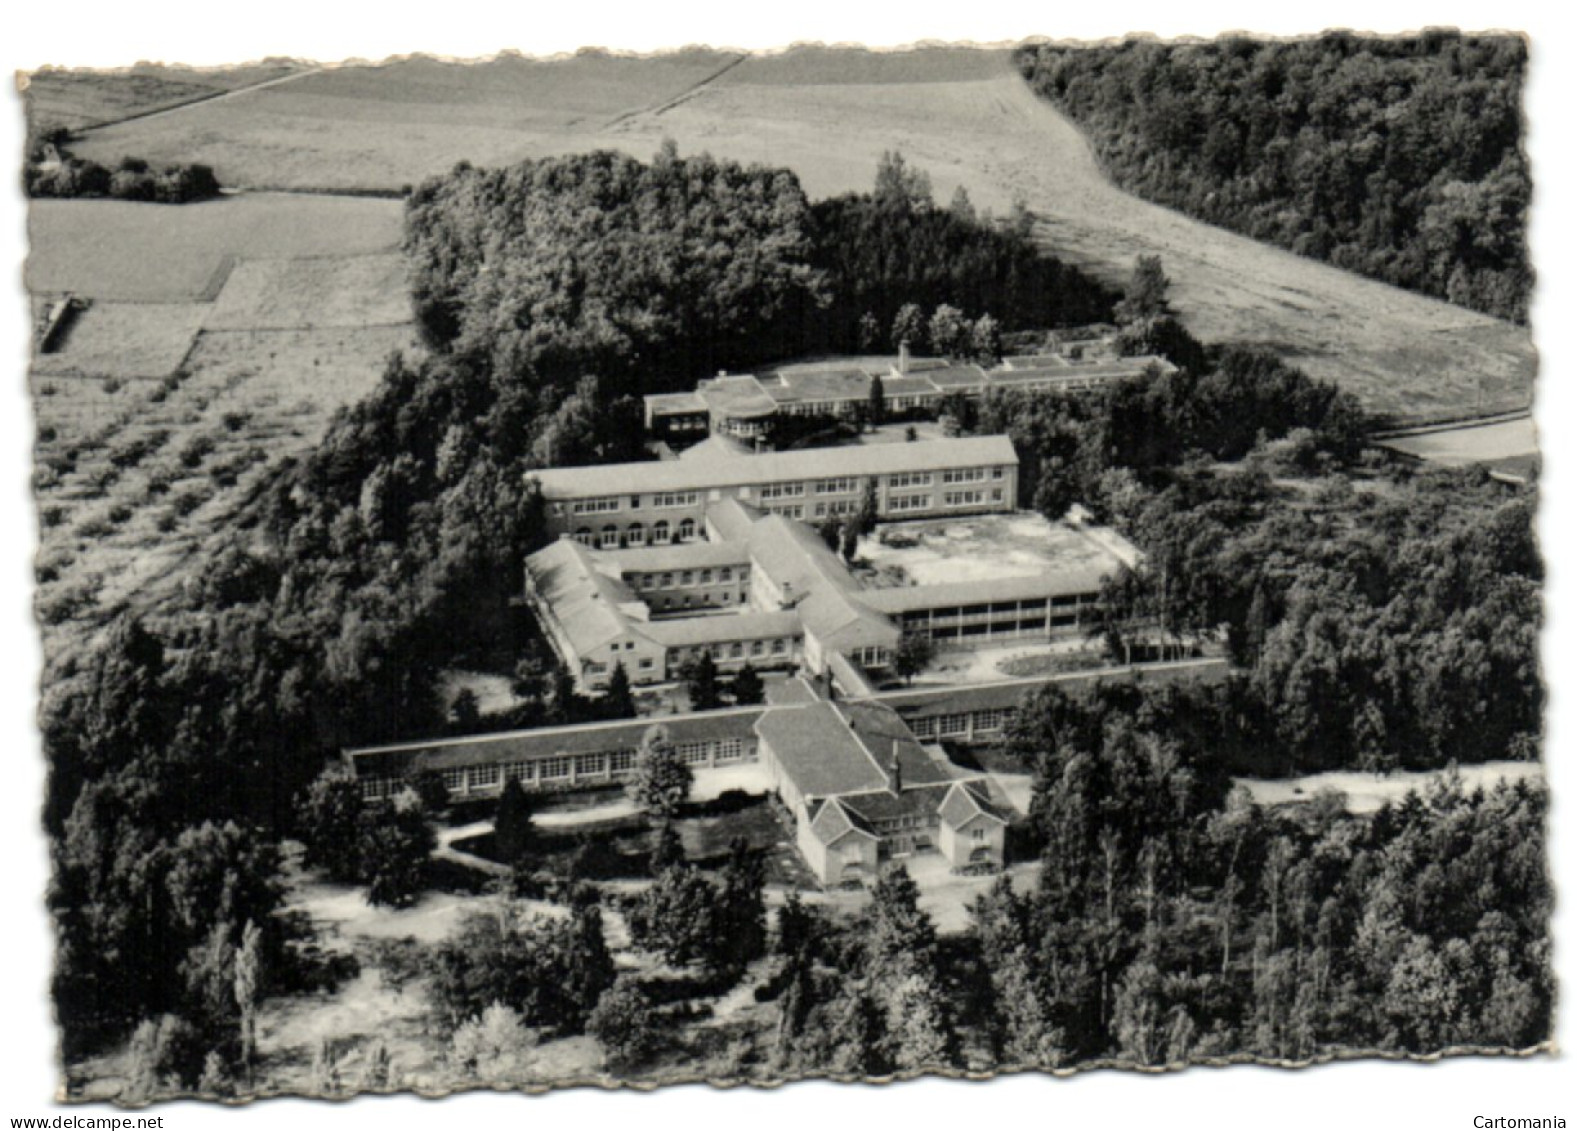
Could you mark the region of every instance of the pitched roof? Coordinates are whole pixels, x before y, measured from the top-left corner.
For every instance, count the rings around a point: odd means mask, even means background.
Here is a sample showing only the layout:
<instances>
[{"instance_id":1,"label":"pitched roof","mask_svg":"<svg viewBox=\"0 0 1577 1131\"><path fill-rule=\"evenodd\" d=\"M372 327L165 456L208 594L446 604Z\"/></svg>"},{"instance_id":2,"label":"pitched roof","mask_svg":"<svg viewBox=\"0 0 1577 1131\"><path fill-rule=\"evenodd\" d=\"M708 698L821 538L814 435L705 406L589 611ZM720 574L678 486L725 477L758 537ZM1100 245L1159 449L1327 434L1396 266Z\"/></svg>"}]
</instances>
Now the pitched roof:
<instances>
[{"instance_id":1,"label":"pitched roof","mask_svg":"<svg viewBox=\"0 0 1577 1131\"><path fill-rule=\"evenodd\" d=\"M929 816L938 812L943 801L953 787L949 785L906 788L900 795L882 791L845 795L838 799L850 812L862 816L874 826L903 817Z\"/></svg>"},{"instance_id":2,"label":"pitched roof","mask_svg":"<svg viewBox=\"0 0 1577 1131\"><path fill-rule=\"evenodd\" d=\"M749 539L752 561L783 591L797 601L795 607L806 630L826 645L839 648L892 643L899 632L888 620L862 603L861 594L842 561L807 524L778 515L768 515L751 526Z\"/></svg>"},{"instance_id":3,"label":"pitched roof","mask_svg":"<svg viewBox=\"0 0 1577 1131\"><path fill-rule=\"evenodd\" d=\"M636 572L665 571L749 564L748 548L735 542L694 541L616 550L590 550L590 560L597 566L624 574Z\"/></svg>"},{"instance_id":4,"label":"pitched roof","mask_svg":"<svg viewBox=\"0 0 1577 1131\"><path fill-rule=\"evenodd\" d=\"M764 390L759 380L753 375L719 376L700 383L697 387L697 394L710 410L722 416L745 419L771 415L776 411L776 403Z\"/></svg>"},{"instance_id":5,"label":"pitched roof","mask_svg":"<svg viewBox=\"0 0 1577 1131\"><path fill-rule=\"evenodd\" d=\"M1008 822L974 782L957 782L948 791L939 809L940 819L955 829L963 826L978 816L984 816L1004 825Z\"/></svg>"},{"instance_id":6,"label":"pitched roof","mask_svg":"<svg viewBox=\"0 0 1577 1131\"><path fill-rule=\"evenodd\" d=\"M595 569L590 550L572 539L560 539L527 558L526 569L531 583L576 651L583 654L623 635L629 630L630 610L643 607L635 593L624 583Z\"/></svg>"},{"instance_id":7,"label":"pitched roof","mask_svg":"<svg viewBox=\"0 0 1577 1131\"><path fill-rule=\"evenodd\" d=\"M783 611L745 611L669 618L653 620L641 626L642 635L667 648L677 648L775 638L799 638L802 633L800 619L793 610Z\"/></svg>"},{"instance_id":8,"label":"pitched roof","mask_svg":"<svg viewBox=\"0 0 1577 1131\"><path fill-rule=\"evenodd\" d=\"M583 498L639 491L701 490L849 475L874 475L953 468L1018 464L1018 458L1007 435L992 435L764 453L734 460L659 461L549 469L530 472L548 499Z\"/></svg>"},{"instance_id":9,"label":"pitched roof","mask_svg":"<svg viewBox=\"0 0 1577 1131\"><path fill-rule=\"evenodd\" d=\"M694 462L733 459L753 454L752 449L739 441L722 433L713 433L708 438L681 451L677 457L681 460Z\"/></svg>"},{"instance_id":10,"label":"pitched roof","mask_svg":"<svg viewBox=\"0 0 1577 1131\"><path fill-rule=\"evenodd\" d=\"M830 845L850 833L878 840L878 835L867 819L861 814L846 807L835 797L820 806L810 825L811 831L825 844Z\"/></svg>"},{"instance_id":11,"label":"pitched roof","mask_svg":"<svg viewBox=\"0 0 1577 1131\"><path fill-rule=\"evenodd\" d=\"M907 792L913 788L951 782L956 779L958 772L952 765L934 758L914 736L898 714L879 702L841 702L833 704L869 755L885 770L896 759L899 768L902 791Z\"/></svg>"},{"instance_id":12,"label":"pitched roof","mask_svg":"<svg viewBox=\"0 0 1577 1131\"><path fill-rule=\"evenodd\" d=\"M769 745L781 769L803 797L827 797L886 788L887 777L852 733L843 716L828 703L819 702L802 706L771 708L756 722L755 731Z\"/></svg>"}]
</instances>

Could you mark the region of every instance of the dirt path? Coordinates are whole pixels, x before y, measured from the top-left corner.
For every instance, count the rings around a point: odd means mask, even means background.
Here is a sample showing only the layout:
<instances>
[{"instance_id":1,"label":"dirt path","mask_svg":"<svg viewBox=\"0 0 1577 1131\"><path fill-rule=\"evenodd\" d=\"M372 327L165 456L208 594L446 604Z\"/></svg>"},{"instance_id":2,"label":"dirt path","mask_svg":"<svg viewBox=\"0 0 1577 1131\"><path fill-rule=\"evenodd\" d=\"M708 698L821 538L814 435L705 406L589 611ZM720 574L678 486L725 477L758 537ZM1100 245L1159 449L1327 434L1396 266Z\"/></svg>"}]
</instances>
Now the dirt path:
<instances>
[{"instance_id":1,"label":"dirt path","mask_svg":"<svg viewBox=\"0 0 1577 1131\"><path fill-rule=\"evenodd\" d=\"M198 96L175 103L138 111L115 119L81 127L73 132L79 136L122 124L162 117L199 106L205 106L223 101L242 94L248 94L289 82L320 71L322 67L312 67L267 80Z\"/></svg>"}]
</instances>

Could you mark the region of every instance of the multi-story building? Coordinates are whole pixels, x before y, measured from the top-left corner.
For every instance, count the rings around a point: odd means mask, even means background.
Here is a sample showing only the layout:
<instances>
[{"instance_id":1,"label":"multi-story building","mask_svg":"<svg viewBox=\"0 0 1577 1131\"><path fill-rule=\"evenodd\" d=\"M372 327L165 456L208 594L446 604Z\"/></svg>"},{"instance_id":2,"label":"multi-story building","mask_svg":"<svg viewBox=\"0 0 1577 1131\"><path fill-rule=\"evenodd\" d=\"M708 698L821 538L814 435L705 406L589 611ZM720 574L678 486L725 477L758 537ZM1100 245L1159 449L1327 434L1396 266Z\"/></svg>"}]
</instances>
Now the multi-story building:
<instances>
[{"instance_id":1,"label":"multi-story building","mask_svg":"<svg viewBox=\"0 0 1577 1131\"><path fill-rule=\"evenodd\" d=\"M880 519L1006 512L1016 508L1018 456L1005 435L847 446L704 460L675 460L551 469L532 472L545 502L548 530L603 550L663 546L701 539L708 512L726 501L740 502L766 513L812 522L857 511L868 489L873 492Z\"/></svg>"}]
</instances>

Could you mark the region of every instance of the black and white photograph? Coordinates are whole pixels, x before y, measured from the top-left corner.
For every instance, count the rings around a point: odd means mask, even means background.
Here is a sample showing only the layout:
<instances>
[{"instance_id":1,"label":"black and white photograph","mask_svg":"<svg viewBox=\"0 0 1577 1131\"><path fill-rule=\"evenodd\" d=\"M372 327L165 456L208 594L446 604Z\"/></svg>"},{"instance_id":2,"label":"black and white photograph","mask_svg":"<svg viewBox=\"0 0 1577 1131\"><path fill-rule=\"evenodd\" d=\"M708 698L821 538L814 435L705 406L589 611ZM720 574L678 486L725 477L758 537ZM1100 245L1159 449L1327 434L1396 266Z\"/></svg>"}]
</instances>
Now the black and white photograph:
<instances>
[{"instance_id":1,"label":"black and white photograph","mask_svg":"<svg viewBox=\"0 0 1577 1131\"><path fill-rule=\"evenodd\" d=\"M12 1127L76 1117L305 1120L759 1120L882 1120L1329 1126L1563 1127L1559 906L1564 623L1564 430L1561 93L1543 86L1571 52L1558 27L1487 7L1183 19L1018 7L947 17L710 24L704 11L545 25L456 11L463 41L430 26L187 30L162 47L157 21L78 50L71 10L33 18L13 59L11 368L7 722L13 757L6 908L30 947L6 983L30 1029L0 1091Z\"/></svg>"}]
</instances>

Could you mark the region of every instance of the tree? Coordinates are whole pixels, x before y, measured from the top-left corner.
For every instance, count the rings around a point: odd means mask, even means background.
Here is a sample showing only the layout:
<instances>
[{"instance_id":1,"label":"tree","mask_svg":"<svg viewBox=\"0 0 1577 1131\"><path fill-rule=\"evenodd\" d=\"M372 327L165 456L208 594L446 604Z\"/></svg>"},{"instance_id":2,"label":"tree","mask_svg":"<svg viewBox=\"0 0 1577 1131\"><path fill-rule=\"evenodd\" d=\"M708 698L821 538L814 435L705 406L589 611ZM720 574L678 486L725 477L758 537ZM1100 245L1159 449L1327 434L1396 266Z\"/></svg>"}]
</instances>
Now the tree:
<instances>
[{"instance_id":1,"label":"tree","mask_svg":"<svg viewBox=\"0 0 1577 1131\"><path fill-rule=\"evenodd\" d=\"M479 1015L468 1020L456 1029L450 1043L449 1057L452 1064L464 1077L491 1083L509 1082L520 1066L521 1059L535 1042L519 1012L495 1001Z\"/></svg>"},{"instance_id":2,"label":"tree","mask_svg":"<svg viewBox=\"0 0 1577 1131\"><path fill-rule=\"evenodd\" d=\"M761 856L751 851L742 839L736 839L731 846L729 860L718 877L717 928L722 941L718 963L722 969L742 971L746 965L765 954L767 945L766 914L764 898L765 870Z\"/></svg>"},{"instance_id":3,"label":"tree","mask_svg":"<svg viewBox=\"0 0 1577 1131\"><path fill-rule=\"evenodd\" d=\"M874 350L880 340L881 332L880 323L874 313L867 311L860 317L857 330L858 347L863 354Z\"/></svg>"},{"instance_id":4,"label":"tree","mask_svg":"<svg viewBox=\"0 0 1577 1131\"><path fill-rule=\"evenodd\" d=\"M713 710L722 705L721 689L716 665L709 649L703 647L699 653L687 659L680 668L680 677L684 681L691 709L695 711Z\"/></svg>"},{"instance_id":5,"label":"tree","mask_svg":"<svg viewBox=\"0 0 1577 1131\"><path fill-rule=\"evenodd\" d=\"M659 1031L654 1023L652 1007L636 979L624 974L599 1000L587 1023L587 1030L600 1044L611 1068L625 1072L635 1069L653 1054L660 1045Z\"/></svg>"},{"instance_id":6,"label":"tree","mask_svg":"<svg viewBox=\"0 0 1577 1131\"><path fill-rule=\"evenodd\" d=\"M846 562L852 563L858 553L860 538L860 525L856 516L850 516L843 521L840 530L840 552Z\"/></svg>"},{"instance_id":7,"label":"tree","mask_svg":"<svg viewBox=\"0 0 1577 1131\"><path fill-rule=\"evenodd\" d=\"M868 536L876 530L879 519L879 509L876 479L874 476L864 479L859 507L854 516L857 529L860 536Z\"/></svg>"},{"instance_id":8,"label":"tree","mask_svg":"<svg viewBox=\"0 0 1577 1131\"><path fill-rule=\"evenodd\" d=\"M971 326L961 310L948 304L940 304L934 311L927 327L928 338L933 350L946 357L955 359L964 357L969 347Z\"/></svg>"},{"instance_id":9,"label":"tree","mask_svg":"<svg viewBox=\"0 0 1577 1131\"><path fill-rule=\"evenodd\" d=\"M720 906L717 887L694 865L678 863L663 870L629 910L626 917L632 940L638 948L659 954L670 965L682 966L699 961L710 971L728 968L727 941L719 927Z\"/></svg>"},{"instance_id":10,"label":"tree","mask_svg":"<svg viewBox=\"0 0 1577 1131\"><path fill-rule=\"evenodd\" d=\"M297 822L305 849L305 861L310 866L322 868L330 879L340 882L354 882L360 878L361 860L361 827L363 807L360 788L353 774L337 765L326 770L311 784L298 803Z\"/></svg>"},{"instance_id":11,"label":"tree","mask_svg":"<svg viewBox=\"0 0 1577 1131\"><path fill-rule=\"evenodd\" d=\"M873 198L877 205L907 212L933 206L933 191L929 176L925 171L909 167L900 152L885 150L878 162Z\"/></svg>"},{"instance_id":12,"label":"tree","mask_svg":"<svg viewBox=\"0 0 1577 1131\"><path fill-rule=\"evenodd\" d=\"M911 302L902 304L894 318L891 334L892 345L896 349L908 344L911 348L918 345L923 339L925 331L925 323L923 309L917 304Z\"/></svg>"},{"instance_id":13,"label":"tree","mask_svg":"<svg viewBox=\"0 0 1577 1131\"><path fill-rule=\"evenodd\" d=\"M971 225L977 222L977 214L965 186L960 184L956 189L949 203L949 211L957 218Z\"/></svg>"},{"instance_id":14,"label":"tree","mask_svg":"<svg viewBox=\"0 0 1577 1131\"><path fill-rule=\"evenodd\" d=\"M843 523L837 516L828 516L817 525L817 532L830 551L838 552L841 540L841 535Z\"/></svg>"},{"instance_id":15,"label":"tree","mask_svg":"<svg viewBox=\"0 0 1577 1131\"><path fill-rule=\"evenodd\" d=\"M894 651L893 662L893 671L908 683L912 683L913 677L924 671L934 656L934 643L928 635L916 632L906 632L901 637Z\"/></svg>"},{"instance_id":16,"label":"tree","mask_svg":"<svg viewBox=\"0 0 1577 1131\"><path fill-rule=\"evenodd\" d=\"M1160 257L1155 255L1140 255L1125 287L1123 299L1117 304L1114 313L1119 324L1125 326L1144 323L1168 313L1167 293L1170 283L1164 272Z\"/></svg>"},{"instance_id":17,"label":"tree","mask_svg":"<svg viewBox=\"0 0 1577 1131\"><path fill-rule=\"evenodd\" d=\"M263 978L262 932L255 923L249 921L242 932L242 943L235 960L233 993L239 1012L240 1044L239 1057L241 1066L250 1082L257 1051L257 1014Z\"/></svg>"},{"instance_id":18,"label":"tree","mask_svg":"<svg viewBox=\"0 0 1577 1131\"><path fill-rule=\"evenodd\" d=\"M1060 521L1080 498L1077 470L1060 456L1053 456L1044 462L1034 496L1034 508L1052 522Z\"/></svg>"},{"instance_id":19,"label":"tree","mask_svg":"<svg viewBox=\"0 0 1577 1131\"><path fill-rule=\"evenodd\" d=\"M693 773L672 742L666 729L660 725L649 728L643 737L626 790L632 802L652 821L670 821L675 817L688 797L693 781Z\"/></svg>"},{"instance_id":20,"label":"tree","mask_svg":"<svg viewBox=\"0 0 1577 1131\"><path fill-rule=\"evenodd\" d=\"M610 676L603 703L604 709L609 717L617 719L635 717L637 713L629 675L622 662L616 662Z\"/></svg>"},{"instance_id":21,"label":"tree","mask_svg":"<svg viewBox=\"0 0 1577 1131\"><path fill-rule=\"evenodd\" d=\"M732 681L732 690L734 701L739 706L759 705L764 700L765 690L762 678L753 666L747 661L741 668Z\"/></svg>"},{"instance_id":22,"label":"tree","mask_svg":"<svg viewBox=\"0 0 1577 1131\"><path fill-rule=\"evenodd\" d=\"M500 794L494 820L494 842L499 858L504 862L513 864L521 860L533 838L531 802L519 779L511 776L505 783Z\"/></svg>"},{"instance_id":23,"label":"tree","mask_svg":"<svg viewBox=\"0 0 1577 1131\"><path fill-rule=\"evenodd\" d=\"M474 691L467 686L457 692L450 704L449 715L452 729L457 733L462 735L475 733L479 727L481 716L478 700Z\"/></svg>"},{"instance_id":24,"label":"tree","mask_svg":"<svg viewBox=\"0 0 1577 1131\"><path fill-rule=\"evenodd\" d=\"M365 814L362 841L362 874L367 884L367 900L374 905L404 907L412 905L427 885L430 856L437 842L421 804L385 803L368 808Z\"/></svg>"},{"instance_id":25,"label":"tree","mask_svg":"<svg viewBox=\"0 0 1577 1131\"><path fill-rule=\"evenodd\" d=\"M1003 350L1001 328L997 320L988 313L983 313L971 326L969 340L969 353L972 360L986 367L995 366L1000 362Z\"/></svg>"},{"instance_id":26,"label":"tree","mask_svg":"<svg viewBox=\"0 0 1577 1131\"><path fill-rule=\"evenodd\" d=\"M868 392L867 409L868 422L874 427L880 427L886 420L886 401L884 384L880 374L874 374L871 378Z\"/></svg>"}]
</instances>

